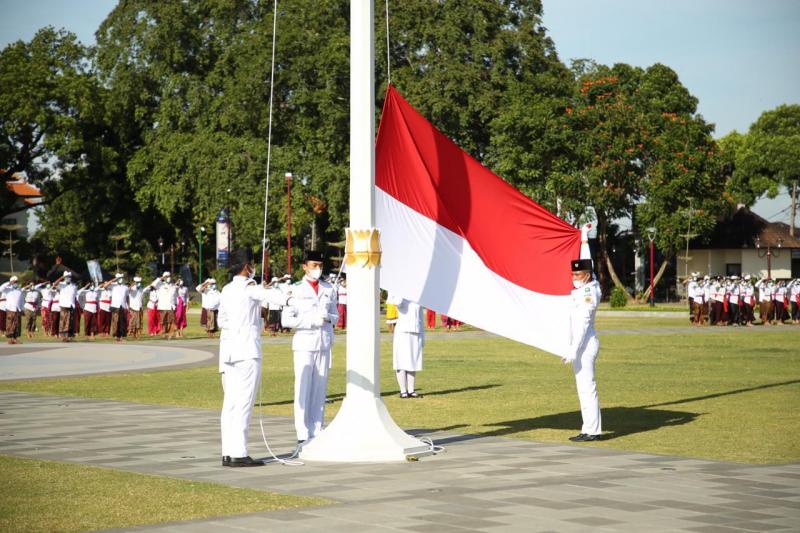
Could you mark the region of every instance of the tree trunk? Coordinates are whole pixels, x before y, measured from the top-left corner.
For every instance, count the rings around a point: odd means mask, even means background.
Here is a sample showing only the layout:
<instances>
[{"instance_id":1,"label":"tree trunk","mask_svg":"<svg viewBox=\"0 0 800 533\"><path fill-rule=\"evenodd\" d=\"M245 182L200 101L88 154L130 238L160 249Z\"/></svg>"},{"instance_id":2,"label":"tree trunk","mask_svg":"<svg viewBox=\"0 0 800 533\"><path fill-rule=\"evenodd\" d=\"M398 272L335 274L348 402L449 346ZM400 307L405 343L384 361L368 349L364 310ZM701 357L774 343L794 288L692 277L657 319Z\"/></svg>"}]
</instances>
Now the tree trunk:
<instances>
[{"instance_id":1,"label":"tree trunk","mask_svg":"<svg viewBox=\"0 0 800 533\"><path fill-rule=\"evenodd\" d=\"M671 255L670 257L664 259L659 269L654 278L653 283L653 287L657 286L667 267L671 259ZM639 303L645 303L649 301L650 291L650 286L648 282L647 289L643 293L642 297Z\"/></svg>"},{"instance_id":2,"label":"tree trunk","mask_svg":"<svg viewBox=\"0 0 800 533\"><path fill-rule=\"evenodd\" d=\"M618 277L608 254L606 254L606 265L610 276L615 286L623 290L627 298L628 302L634 302L634 296L629 293L625 288L624 285Z\"/></svg>"},{"instance_id":3,"label":"tree trunk","mask_svg":"<svg viewBox=\"0 0 800 533\"><path fill-rule=\"evenodd\" d=\"M621 288L625 294L628 301L633 303L634 297L625 289L623 284L616 273L608 253L607 232L607 221L598 215L598 240L599 248L598 253L600 257L598 263L598 276L601 287L606 288L608 285L607 273L615 286Z\"/></svg>"}]
</instances>

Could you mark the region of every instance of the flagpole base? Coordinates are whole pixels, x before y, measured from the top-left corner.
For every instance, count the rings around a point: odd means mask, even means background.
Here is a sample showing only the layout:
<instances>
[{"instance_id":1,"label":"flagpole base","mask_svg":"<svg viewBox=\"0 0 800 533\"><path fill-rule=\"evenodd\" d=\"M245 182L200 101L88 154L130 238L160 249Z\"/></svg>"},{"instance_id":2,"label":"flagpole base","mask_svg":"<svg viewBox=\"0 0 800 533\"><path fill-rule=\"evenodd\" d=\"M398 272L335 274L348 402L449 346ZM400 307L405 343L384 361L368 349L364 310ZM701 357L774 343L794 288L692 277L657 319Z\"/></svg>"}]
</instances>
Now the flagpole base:
<instances>
[{"instance_id":1,"label":"flagpole base","mask_svg":"<svg viewBox=\"0 0 800 533\"><path fill-rule=\"evenodd\" d=\"M300 458L304 460L335 462L393 462L406 460L432 454L431 447L406 433L394 422L381 398L360 394L355 397L347 396L334 420L316 437L300 450Z\"/></svg>"}]
</instances>

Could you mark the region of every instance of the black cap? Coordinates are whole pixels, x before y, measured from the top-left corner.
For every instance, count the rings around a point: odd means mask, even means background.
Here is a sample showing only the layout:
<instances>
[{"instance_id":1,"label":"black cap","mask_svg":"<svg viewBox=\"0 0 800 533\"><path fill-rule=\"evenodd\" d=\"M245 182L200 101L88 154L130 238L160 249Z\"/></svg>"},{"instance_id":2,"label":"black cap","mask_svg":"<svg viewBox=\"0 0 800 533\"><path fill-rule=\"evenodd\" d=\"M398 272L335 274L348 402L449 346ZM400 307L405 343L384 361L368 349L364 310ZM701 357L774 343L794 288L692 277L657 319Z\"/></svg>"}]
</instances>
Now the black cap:
<instances>
[{"instance_id":1,"label":"black cap","mask_svg":"<svg viewBox=\"0 0 800 533\"><path fill-rule=\"evenodd\" d=\"M244 268L245 264L253 262L253 252L251 248L247 247L242 247L232 251L230 258L230 272L237 274Z\"/></svg>"},{"instance_id":2,"label":"black cap","mask_svg":"<svg viewBox=\"0 0 800 533\"><path fill-rule=\"evenodd\" d=\"M576 259L571 261L571 268L572 272L585 271L592 271L592 259Z\"/></svg>"},{"instance_id":3,"label":"black cap","mask_svg":"<svg viewBox=\"0 0 800 533\"><path fill-rule=\"evenodd\" d=\"M323 262L324 258L322 252L314 250L307 250L304 255L303 263L310 261L314 261Z\"/></svg>"}]
</instances>

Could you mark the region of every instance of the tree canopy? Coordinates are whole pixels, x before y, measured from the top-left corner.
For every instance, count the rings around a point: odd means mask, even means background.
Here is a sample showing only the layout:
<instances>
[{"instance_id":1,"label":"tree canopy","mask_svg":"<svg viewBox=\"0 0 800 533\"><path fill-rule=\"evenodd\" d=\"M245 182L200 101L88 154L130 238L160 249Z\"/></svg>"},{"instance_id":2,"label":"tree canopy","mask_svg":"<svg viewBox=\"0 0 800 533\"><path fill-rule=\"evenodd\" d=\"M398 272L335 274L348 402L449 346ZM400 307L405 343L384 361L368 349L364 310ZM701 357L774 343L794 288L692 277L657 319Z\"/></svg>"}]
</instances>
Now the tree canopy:
<instances>
[{"instance_id":1,"label":"tree canopy","mask_svg":"<svg viewBox=\"0 0 800 533\"><path fill-rule=\"evenodd\" d=\"M789 186L797 183L800 178L800 105L780 105L772 110L765 111L751 126L747 134L729 133L721 142L725 150L725 160L729 165L731 173L730 193L739 202L751 205L761 196L765 194L770 197L775 197L782 186Z\"/></svg>"},{"instance_id":2,"label":"tree canopy","mask_svg":"<svg viewBox=\"0 0 800 533\"><path fill-rule=\"evenodd\" d=\"M44 247L113 261L114 235L131 251L124 266L131 270L154 258L160 237L168 244L193 241L201 224L209 228L221 207L231 208L235 243L260 248L267 166L273 3L250 0L199 0L187 3L131 0L119 3L98 28L96 47L85 49L68 33L45 27L30 43L15 43L0 54L1 168L5 178L20 171L43 188L48 202L39 239ZM668 260L680 248L690 215L693 232L703 233L734 200L797 176L797 110L789 105L762 119L747 136L726 138L719 150L711 137L712 127L697 112L697 101L670 67L658 64L645 69L623 64L605 66L583 59L566 68L542 24L540 0L449 2L409 0L392 4L388 51L393 83L411 104L461 147L532 198L575 224L593 210L599 225L601 274L616 280L606 240L615 219L635 216L637 227L657 227L656 243ZM278 17L268 221L274 266L284 268L287 195L283 174L292 171L292 250L299 256L312 227L323 244L339 242L348 220L349 66L349 4L341 0L282 0ZM376 9L376 103L380 109L387 80L384 10Z\"/></svg>"}]
</instances>

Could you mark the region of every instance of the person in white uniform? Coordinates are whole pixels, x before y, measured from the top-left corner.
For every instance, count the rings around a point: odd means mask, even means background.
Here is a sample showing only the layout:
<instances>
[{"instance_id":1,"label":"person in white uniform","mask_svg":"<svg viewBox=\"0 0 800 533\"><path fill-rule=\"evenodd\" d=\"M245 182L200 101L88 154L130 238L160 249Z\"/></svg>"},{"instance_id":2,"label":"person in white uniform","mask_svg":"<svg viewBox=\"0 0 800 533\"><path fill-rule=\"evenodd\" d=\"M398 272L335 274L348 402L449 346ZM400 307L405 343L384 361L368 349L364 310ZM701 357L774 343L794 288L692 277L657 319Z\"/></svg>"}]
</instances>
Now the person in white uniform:
<instances>
[{"instance_id":1,"label":"person in white uniform","mask_svg":"<svg viewBox=\"0 0 800 533\"><path fill-rule=\"evenodd\" d=\"M583 425L579 434L568 439L574 442L582 442L598 440L602 433L600 408L595 375L595 363L599 350L599 343L594 326L595 313L601 297L601 290L598 282L593 279L591 259L578 259L571 262L572 275L574 288L571 292L572 306L570 321L570 330L571 336L569 350L564 362L572 362L581 409Z\"/></svg>"},{"instance_id":2,"label":"person in white uniform","mask_svg":"<svg viewBox=\"0 0 800 533\"><path fill-rule=\"evenodd\" d=\"M218 316L221 295L216 286L216 280L213 278L209 278L195 288L202 295L201 304L202 308L206 313L206 321L205 325L208 337L213 338L217 330Z\"/></svg>"},{"instance_id":3,"label":"person in white uniform","mask_svg":"<svg viewBox=\"0 0 800 533\"><path fill-rule=\"evenodd\" d=\"M262 320L260 312L261 302L276 299L285 304L287 297L278 292L257 284L253 277L256 270L253 264L253 252L248 248L235 250L231 256L231 272L235 274L230 282L222 289L219 308L219 324L221 328L219 360L219 370L221 374L224 396L220 420L222 448L222 467L241 467L262 466L264 462L250 458L247 448L248 426L260 379L262 362L261 341Z\"/></svg>"},{"instance_id":4,"label":"person in white uniform","mask_svg":"<svg viewBox=\"0 0 800 533\"><path fill-rule=\"evenodd\" d=\"M129 286L128 299L128 305L130 312L130 318L128 326L128 334L138 339L142 331L143 317L143 301L145 292L149 292L150 288L142 288L141 285L142 278L138 276L134 276L133 283Z\"/></svg>"},{"instance_id":5,"label":"person in white uniform","mask_svg":"<svg viewBox=\"0 0 800 533\"><path fill-rule=\"evenodd\" d=\"M19 344L18 339L21 333L21 315L24 305L23 292L19 284L17 276L12 276L9 281L0 285L0 292L2 292L6 300L6 323L5 328L6 336L9 344Z\"/></svg>"},{"instance_id":6,"label":"person in white uniform","mask_svg":"<svg viewBox=\"0 0 800 533\"><path fill-rule=\"evenodd\" d=\"M177 287L171 281L171 272L165 271L160 278L158 278L151 283L151 290L156 290L158 294L157 305L162 332L165 338L169 340L175 335L176 321L177 297Z\"/></svg>"},{"instance_id":7,"label":"person in white uniform","mask_svg":"<svg viewBox=\"0 0 800 533\"><path fill-rule=\"evenodd\" d=\"M295 427L299 446L310 440L321 431L324 419L324 409L333 338L333 325L338 321L337 300L336 291L330 283L320 280L323 258L322 253L315 251L307 251L303 262L304 278L292 286L290 305L285 306L282 311L282 326L296 330L292 343L295 377L294 414Z\"/></svg>"},{"instance_id":8,"label":"person in white uniform","mask_svg":"<svg viewBox=\"0 0 800 533\"><path fill-rule=\"evenodd\" d=\"M398 315L393 334L393 366L400 389L400 398L421 398L415 389L415 383L416 373L423 368L424 327L422 306L394 294L390 294L386 301L393 304L397 307Z\"/></svg>"},{"instance_id":9,"label":"person in white uniform","mask_svg":"<svg viewBox=\"0 0 800 533\"><path fill-rule=\"evenodd\" d=\"M60 308L59 323L59 334L63 342L68 342L72 340L74 336L74 310L77 291L77 287L72 281L72 275L70 271L65 271L61 277L54 282L59 291L59 304Z\"/></svg>"}]
</instances>

